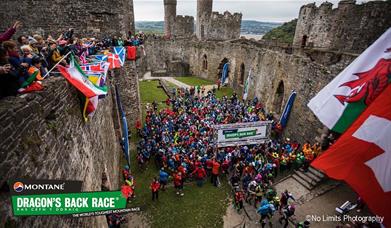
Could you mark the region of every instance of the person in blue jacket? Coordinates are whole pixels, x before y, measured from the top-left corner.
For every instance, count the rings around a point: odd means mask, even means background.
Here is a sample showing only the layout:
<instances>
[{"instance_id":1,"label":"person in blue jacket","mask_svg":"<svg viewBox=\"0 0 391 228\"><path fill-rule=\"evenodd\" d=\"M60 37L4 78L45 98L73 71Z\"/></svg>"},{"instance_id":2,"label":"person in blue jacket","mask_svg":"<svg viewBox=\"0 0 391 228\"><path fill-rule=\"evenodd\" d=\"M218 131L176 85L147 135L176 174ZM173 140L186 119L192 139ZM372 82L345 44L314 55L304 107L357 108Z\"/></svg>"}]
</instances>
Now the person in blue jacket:
<instances>
[{"instance_id":1,"label":"person in blue jacket","mask_svg":"<svg viewBox=\"0 0 391 228\"><path fill-rule=\"evenodd\" d=\"M165 168L161 168L160 172L159 173L159 181L161 185L161 189L164 191L168 181L169 175L164 169Z\"/></svg>"},{"instance_id":2,"label":"person in blue jacket","mask_svg":"<svg viewBox=\"0 0 391 228\"><path fill-rule=\"evenodd\" d=\"M257 210L257 211L261 216L260 222L262 226L262 228L264 228L266 224L266 220L267 218L270 227L272 227L272 224L271 219L275 211L274 205L268 202L269 201L265 199L261 201L261 205L260 206Z\"/></svg>"}]
</instances>

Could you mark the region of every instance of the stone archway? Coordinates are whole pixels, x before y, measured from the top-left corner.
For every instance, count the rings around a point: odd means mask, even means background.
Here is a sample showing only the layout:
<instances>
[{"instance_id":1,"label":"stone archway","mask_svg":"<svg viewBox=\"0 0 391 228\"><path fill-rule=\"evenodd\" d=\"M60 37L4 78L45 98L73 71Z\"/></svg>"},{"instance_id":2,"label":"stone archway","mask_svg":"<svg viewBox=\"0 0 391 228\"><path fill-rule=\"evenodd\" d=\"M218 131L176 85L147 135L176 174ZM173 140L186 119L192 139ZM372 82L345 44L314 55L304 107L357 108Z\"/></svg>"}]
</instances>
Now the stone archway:
<instances>
[{"instance_id":1,"label":"stone archway","mask_svg":"<svg viewBox=\"0 0 391 228\"><path fill-rule=\"evenodd\" d=\"M245 66L243 62L240 67L239 78L239 83L240 85L244 85L245 71Z\"/></svg>"},{"instance_id":2,"label":"stone archway","mask_svg":"<svg viewBox=\"0 0 391 228\"><path fill-rule=\"evenodd\" d=\"M284 96L284 82L282 81L280 81L278 85L277 89L274 96L273 105L273 111L278 114L280 114L282 107L283 100Z\"/></svg>"},{"instance_id":3,"label":"stone archway","mask_svg":"<svg viewBox=\"0 0 391 228\"><path fill-rule=\"evenodd\" d=\"M224 57L220 63L218 68L217 79L220 79L222 75L224 65L230 61L228 59ZM230 72L228 70L228 74L227 78L229 79Z\"/></svg>"}]
</instances>

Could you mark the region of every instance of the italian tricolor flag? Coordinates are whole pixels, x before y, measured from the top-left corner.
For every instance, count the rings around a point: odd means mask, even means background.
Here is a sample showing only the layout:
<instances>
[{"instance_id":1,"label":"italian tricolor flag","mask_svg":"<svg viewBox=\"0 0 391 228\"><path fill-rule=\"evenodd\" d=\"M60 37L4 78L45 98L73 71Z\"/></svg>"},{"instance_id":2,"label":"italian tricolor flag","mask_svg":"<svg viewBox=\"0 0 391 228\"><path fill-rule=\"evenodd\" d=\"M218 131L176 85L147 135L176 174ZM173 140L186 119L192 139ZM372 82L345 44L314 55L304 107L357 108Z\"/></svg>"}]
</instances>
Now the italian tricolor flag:
<instances>
[{"instance_id":1,"label":"italian tricolor flag","mask_svg":"<svg viewBox=\"0 0 391 228\"><path fill-rule=\"evenodd\" d=\"M374 43L323 89L309 102L308 106L325 126L334 131L341 133L345 131L372 102L376 97L382 93L391 81L391 27Z\"/></svg>"},{"instance_id":2,"label":"italian tricolor flag","mask_svg":"<svg viewBox=\"0 0 391 228\"><path fill-rule=\"evenodd\" d=\"M82 93L88 98L95 97L93 96L106 95L107 93L107 87L100 87L96 85L88 79L88 77L83 71L79 65L75 60L73 55L71 55L71 59L69 67L64 67L60 65L58 66L57 67L61 74L74 86Z\"/></svg>"},{"instance_id":3,"label":"italian tricolor flag","mask_svg":"<svg viewBox=\"0 0 391 228\"><path fill-rule=\"evenodd\" d=\"M86 122L89 116L91 118L97 107L98 103L98 97L101 95L107 95L107 87L105 86L102 87L98 86L91 81L90 81L88 76L84 72L76 61L73 55L71 55L70 67L57 66L57 67L61 74L75 87L86 97L84 106L83 111L83 116Z\"/></svg>"}]
</instances>

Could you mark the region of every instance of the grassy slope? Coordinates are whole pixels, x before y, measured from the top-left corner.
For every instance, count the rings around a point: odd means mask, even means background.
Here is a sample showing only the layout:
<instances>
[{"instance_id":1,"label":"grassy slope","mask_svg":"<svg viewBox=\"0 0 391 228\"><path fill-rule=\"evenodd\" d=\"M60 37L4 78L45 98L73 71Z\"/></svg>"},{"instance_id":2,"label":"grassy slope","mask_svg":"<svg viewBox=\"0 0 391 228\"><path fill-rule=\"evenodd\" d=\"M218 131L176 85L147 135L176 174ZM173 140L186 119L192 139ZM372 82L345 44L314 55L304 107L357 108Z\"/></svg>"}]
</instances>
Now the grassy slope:
<instances>
[{"instance_id":1,"label":"grassy slope","mask_svg":"<svg viewBox=\"0 0 391 228\"><path fill-rule=\"evenodd\" d=\"M136 153L133 149L131 153L131 167L135 176L136 188L136 197L129 206L140 206L144 213L149 217L152 227L223 227L223 216L228 205L228 195L230 191L230 187L225 180L225 176L221 178L222 182L221 188L216 188L207 181L201 189L192 183L186 183L184 189L185 197L178 197L175 193L173 187L169 187L165 192L159 191L159 202L152 202L149 186L153 178L158 175L158 171L155 166L152 159L145 171L139 171L136 159ZM141 103L150 103L154 100L165 100L166 96L161 88L157 88L158 81L144 81L140 83ZM135 145L139 139L133 130L132 141ZM161 108L166 106L163 105L158 107Z\"/></svg>"},{"instance_id":2,"label":"grassy slope","mask_svg":"<svg viewBox=\"0 0 391 228\"><path fill-rule=\"evenodd\" d=\"M288 43L293 43L293 40L295 32L297 21L297 19L295 19L291 21L286 23L278 27L273 29L264 35L262 39L269 40L278 40L279 42Z\"/></svg>"},{"instance_id":3,"label":"grassy slope","mask_svg":"<svg viewBox=\"0 0 391 228\"><path fill-rule=\"evenodd\" d=\"M175 79L186 84L191 86L202 85L211 85L216 84L212 81L208 80L197 77L192 76L190 77L175 77Z\"/></svg>"}]
</instances>

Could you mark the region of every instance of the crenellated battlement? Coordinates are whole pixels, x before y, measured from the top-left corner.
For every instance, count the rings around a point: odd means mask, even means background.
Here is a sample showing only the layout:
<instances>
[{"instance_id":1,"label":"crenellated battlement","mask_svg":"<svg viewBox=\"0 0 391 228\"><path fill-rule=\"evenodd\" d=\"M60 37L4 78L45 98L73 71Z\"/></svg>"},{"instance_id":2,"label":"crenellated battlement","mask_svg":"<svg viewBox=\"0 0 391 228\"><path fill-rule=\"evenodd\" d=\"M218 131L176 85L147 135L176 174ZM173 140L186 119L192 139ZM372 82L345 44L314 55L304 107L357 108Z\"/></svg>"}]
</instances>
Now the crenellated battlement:
<instances>
[{"instance_id":1,"label":"crenellated battlement","mask_svg":"<svg viewBox=\"0 0 391 228\"><path fill-rule=\"evenodd\" d=\"M183 37L192 36L194 33L194 17L190 16L186 16L178 15L176 16L175 25L175 36L179 37Z\"/></svg>"},{"instance_id":2,"label":"crenellated battlement","mask_svg":"<svg viewBox=\"0 0 391 228\"><path fill-rule=\"evenodd\" d=\"M198 39L203 40L223 40L236 39L240 37L240 30L242 17L242 13L233 13L226 11L223 13L216 12L212 12L213 4L213 0L197 0L197 19L196 34Z\"/></svg>"},{"instance_id":3,"label":"crenellated battlement","mask_svg":"<svg viewBox=\"0 0 391 228\"><path fill-rule=\"evenodd\" d=\"M333 8L333 4L329 2L325 2L318 6L313 3L302 6L299 15L293 45L298 46L335 50L359 52L365 49L383 33L387 28L391 27L391 4L386 1L372 1L360 4L356 4L356 0L343 0L338 3L338 8ZM367 31L371 28L371 32Z\"/></svg>"},{"instance_id":4,"label":"crenellated battlement","mask_svg":"<svg viewBox=\"0 0 391 228\"><path fill-rule=\"evenodd\" d=\"M235 13L233 14L227 11L222 14L218 12L212 12L211 16L206 24L208 29L205 38L212 40L223 40L236 39L240 37L240 31L242 15L241 13Z\"/></svg>"},{"instance_id":5,"label":"crenellated battlement","mask_svg":"<svg viewBox=\"0 0 391 228\"><path fill-rule=\"evenodd\" d=\"M242 17L242 14L240 13L235 13L233 14L228 11L226 11L222 14L218 12L212 12L211 20L217 20L215 19L223 20L221 19L228 21L240 21Z\"/></svg>"}]
</instances>

